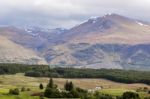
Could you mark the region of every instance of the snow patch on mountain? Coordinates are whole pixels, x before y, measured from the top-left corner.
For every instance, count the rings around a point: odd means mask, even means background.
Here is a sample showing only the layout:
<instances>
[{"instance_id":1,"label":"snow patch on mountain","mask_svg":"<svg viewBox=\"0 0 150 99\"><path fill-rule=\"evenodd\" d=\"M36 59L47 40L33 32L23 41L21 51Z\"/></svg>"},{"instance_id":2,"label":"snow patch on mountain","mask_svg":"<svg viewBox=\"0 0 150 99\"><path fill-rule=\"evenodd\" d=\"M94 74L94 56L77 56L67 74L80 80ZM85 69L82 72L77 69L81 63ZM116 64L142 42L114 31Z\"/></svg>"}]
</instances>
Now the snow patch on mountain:
<instances>
[{"instance_id":1,"label":"snow patch on mountain","mask_svg":"<svg viewBox=\"0 0 150 99\"><path fill-rule=\"evenodd\" d=\"M143 26L149 26L149 24L144 22L136 21L135 21L138 25Z\"/></svg>"},{"instance_id":2,"label":"snow patch on mountain","mask_svg":"<svg viewBox=\"0 0 150 99\"><path fill-rule=\"evenodd\" d=\"M141 26L144 26L144 24L138 21L136 21L137 24Z\"/></svg>"},{"instance_id":3,"label":"snow patch on mountain","mask_svg":"<svg viewBox=\"0 0 150 99\"><path fill-rule=\"evenodd\" d=\"M33 31L29 29L25 29L25 32L29 34L30 35L35 37L39 35L38 33L33 33Z\"/></svg>"},{"instance_id":4,"label":"snow patch on mountain","mask_svg":"<svg viewBox=\"0 0 150 99\"><path fill-rule=\"evenodd\" d=\"M96 23L98 17L92 17L88 20L92 20L92 23Z\"/></svg>"}]
</instances>

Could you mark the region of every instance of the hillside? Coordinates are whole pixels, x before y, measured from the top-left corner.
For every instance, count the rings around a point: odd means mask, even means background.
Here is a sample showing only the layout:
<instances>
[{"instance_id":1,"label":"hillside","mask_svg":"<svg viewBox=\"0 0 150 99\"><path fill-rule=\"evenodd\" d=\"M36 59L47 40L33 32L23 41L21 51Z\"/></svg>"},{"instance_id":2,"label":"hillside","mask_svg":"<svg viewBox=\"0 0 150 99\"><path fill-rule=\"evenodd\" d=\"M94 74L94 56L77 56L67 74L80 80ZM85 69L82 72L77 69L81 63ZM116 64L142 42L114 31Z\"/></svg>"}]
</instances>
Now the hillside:
<instances>
[{"instance_id":1,"label":"hillside","mask_svg":"<svg viewBox=\"0 0 150 99\"><path fill-rule=\"evenodd\" d=\"M0 63L18 63L27 64L25 63L34 64L46 64L46 61L35 54L36 53L19 45L15 43L14 43L6 38L2 36L0 36L0 41L1 39L0 44Z\"/></svg>"},{"instance_id":2,"label":"hillside","mask_svg":"<svg viewBox=\"0 0 150 99\"><path fill-rule=\"evenodd\" d=\"M115 14L107 14L107 15L100 17L90 19L68 30L59 28L55 29L51 29L33 28L31 27L27 28L5 27L0 27L0 35L5 37L11 41L27 49L31 50L36 53L36 55L44 58L46 62L47 62L51 65L62 66L68 66L80 68L82 67L89 68L96 68L94 69L101 68L134 69L146 70L150 70L150 64L149 60L150 56L150 28L150 24L145 22L140 21L135 19L131 19L127 17Z\"/></svg>"},{"instance_id":3,"label":"hillside","mask_svg":"<svg viewBox=\"0 0 150 99\"><path fill-rule=\"evenodd\" d=\"M43 55L50 64L63 65L71 65L80 68L80 67L95 68L114 68L139 69L143 70L141 69L149 70L150 68L150 64L148 60L150 56L149 47L150 39L150 25L141 21L130 19L126 17L115 14L110 14L112 15L106 15L102 17L91 19L71 29L59 36L58 36L60 44L53 47L51 47L47 48Z\"/></svg>"},{"instance_id":4,"label":"hillside","mask_svg":"<svg viewBox=\"0 0 150 99\"><path fill-rule=\"evenodd\" d=\"M72 43L88 43L93 44L98 43L121 44L128 44L130 45L150 43L150 39L149 41L150 36L149 31L150 33L150 25L141 21L140 21L115 14L109 14L102 17L99 17L91 19L75 27L74 27L64 34L63 39L63 40L67 42L69 41Z\"/></svg>"}]
</instances>

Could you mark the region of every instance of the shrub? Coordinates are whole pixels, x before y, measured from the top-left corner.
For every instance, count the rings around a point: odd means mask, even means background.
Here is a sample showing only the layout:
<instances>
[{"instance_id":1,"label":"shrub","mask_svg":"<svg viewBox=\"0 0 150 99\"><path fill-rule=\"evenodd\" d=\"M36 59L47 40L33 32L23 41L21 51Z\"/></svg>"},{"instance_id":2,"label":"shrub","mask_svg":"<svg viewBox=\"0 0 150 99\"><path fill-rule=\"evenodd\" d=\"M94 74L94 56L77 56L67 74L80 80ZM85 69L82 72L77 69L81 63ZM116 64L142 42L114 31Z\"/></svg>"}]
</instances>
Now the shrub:
<instances>
[{"instance_id":1,"label":"shrub","mask_svg":"<svg viewBox=\"0 0 150 99\"><path fill-rule=\"evenodd\" d=\"M137 93L131 92L127 92L123 93L123 97L122 95L123 99L140 99L139 95Z\"/></svg>"},{"instance_id":2,"label":"shrub","mask_svg":"<svg viewBox=\"0 0 150 99\"><path fill-rule=\"evenodd\" d=\"M25 87L22 87L21 90L22 92L26 91Z\"/></svg>"},{"instance_id":3,"label":"shrub","mask_svg":"<svg viewBox=\"0 0 150 99\"><path fill-rule=\"evenodd\" d=\"M106 94L102 94L97 91L96 93L95 91L94 97L97 99L112 99L114 98L110 95Z\"/></svg>"},{"instance_id":4,"label":"shrub","mask_svg":"<svg viewBox=\"0 0 150 99\"><path fill-rule=\"evenodd\" d=\"M149 89L148 94L150 94L150 90Z\"/></svg>"},{"instance_id":5,"label":"shrub","mask_svg":"<svg viewBox=\"0 0 150 99\"><path fill-rule=\"evenodd\" d=\"M19 89L17 88L15 89L11 89L9 90L9 94L14 95L19 95Z\"/></svg>"},{"instance_id":6,"label":"shrub","mask_svg":"<svg viewBox=\"0 0 150 99\"><path fill-rule=\"evenodd\" d=\"M146 97L143 99L150 99L150 97Z\"/></svg>"},{"instance_id":7,"label":"shrub","mask_svg":"<svg viewBox=\"0 0 150 99\"><path fill-rule=\"evenodd\" d=\"M31 91L31 89L29 88L27 88L27 91Z\"/></svg>"},{"instance_id":8,"label":"shrub","mask_svg":"<svg viewBox=\"0 0 150 99\"><path fill-rule=\"evenodd\" d=\"M50 98L61 98L61 96L60 92L56 89L51 88L47 88L44 93L44 96Z\"/></svg>"}]
</instances>

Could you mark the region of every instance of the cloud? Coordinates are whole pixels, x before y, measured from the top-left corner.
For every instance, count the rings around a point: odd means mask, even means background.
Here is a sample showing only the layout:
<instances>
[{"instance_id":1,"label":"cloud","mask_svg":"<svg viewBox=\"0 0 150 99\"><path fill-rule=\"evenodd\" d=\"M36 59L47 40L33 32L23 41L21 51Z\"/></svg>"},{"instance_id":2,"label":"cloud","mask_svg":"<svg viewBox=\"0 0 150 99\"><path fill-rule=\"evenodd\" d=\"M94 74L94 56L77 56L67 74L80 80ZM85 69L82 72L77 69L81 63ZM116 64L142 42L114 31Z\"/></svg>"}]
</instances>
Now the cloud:
<instances>
[{"instance_id":1,"label":"cloud","mask_svg":"<svg viewBox=\"0 0 150 99\"><path fill-rule=\"evenodd\" d=\"M28 25L47 26L51 28L60 27L62 27L69 28L73 26L82 22L90 17L95 16L101 16L107 13L116 13L130 17L150 22L149 18L150 16L150 1L148 0L0 0L0 22L1 24L14 25Z\"/></svg>"}]
</instances>

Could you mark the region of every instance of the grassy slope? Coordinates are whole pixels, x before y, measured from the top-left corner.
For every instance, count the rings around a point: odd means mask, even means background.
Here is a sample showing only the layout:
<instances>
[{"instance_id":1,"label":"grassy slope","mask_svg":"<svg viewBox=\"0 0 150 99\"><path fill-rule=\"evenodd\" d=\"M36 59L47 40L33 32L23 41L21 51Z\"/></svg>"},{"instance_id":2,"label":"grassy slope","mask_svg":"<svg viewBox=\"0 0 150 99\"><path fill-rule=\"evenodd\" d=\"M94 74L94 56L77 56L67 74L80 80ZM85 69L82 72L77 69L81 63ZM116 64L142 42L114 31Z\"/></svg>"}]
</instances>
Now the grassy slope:
<instances>
[{"instance_id":1,"label":"grassy slope","mask_svg":"<svg viewBox=\"0 0 150 99\"><path fill-rule=\"evenodd\" d=\"M31 97L30 94L32 94L34 92L40 92L40 90L38 88L39 84L42 83L43 83L45 87L49 80L49 78L42 78L26 77L22 75L24 74L18 74L14 75L1 75L0 78L0 99L39 99L39 97ZM93 89L97 86L102 86L105 88L99 92L110 94L113 95L121 95L123 92L128 91L133 91L138 88L141 87L149 87L150 89L150 86L143 84L128 84L118 83L103 79L68 79L69 80L74 81L72 82L76 84L74 85L87 89ZM2 95L8 93L8 90L11 88L17 88L15 87L20 88L22 87L31 88L32 91L30 92L24 92L22 93L18 96L14 96ZM55 81L55 83L61 88L63 88L63 86L67 79L66 79L61 78L57 78L53 80ZM147 94L143 93L140 93L141 96L145 96Z\"/></svg>"}]
</instances>

